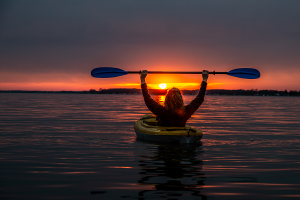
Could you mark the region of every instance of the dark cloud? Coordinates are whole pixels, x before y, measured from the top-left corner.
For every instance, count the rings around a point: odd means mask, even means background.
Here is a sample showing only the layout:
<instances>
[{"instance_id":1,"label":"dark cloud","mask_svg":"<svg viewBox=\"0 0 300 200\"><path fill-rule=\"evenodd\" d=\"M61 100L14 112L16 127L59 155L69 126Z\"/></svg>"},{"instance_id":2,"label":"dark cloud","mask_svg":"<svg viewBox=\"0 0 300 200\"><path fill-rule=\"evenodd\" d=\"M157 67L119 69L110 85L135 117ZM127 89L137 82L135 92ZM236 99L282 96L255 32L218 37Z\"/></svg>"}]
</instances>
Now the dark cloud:
<instances>
[{"instance_id":1,"label":"dark cloud","mask_svg":"<svg viewBox=\"0 0 300 200\"><path fill-rule=\"evenodd\" d=\"M287 3L283 1L187 1L134 1L88 1L71 1L12 1L7 7L2 25L1 38L6 39L34 40L47 42L52 41L80 42L82 41L89 42L126 43L139 42L150 43L155 42L159 43L163 40L177 43L175 41L186 43L197 42L207 39L210 41L218 40L235 42L239 44L243 40L253 41L270 40L286 37L297 39L300 32L298 24L300 15L298 11L300 2L294 1Z\"/></svg>"}]
</instances>

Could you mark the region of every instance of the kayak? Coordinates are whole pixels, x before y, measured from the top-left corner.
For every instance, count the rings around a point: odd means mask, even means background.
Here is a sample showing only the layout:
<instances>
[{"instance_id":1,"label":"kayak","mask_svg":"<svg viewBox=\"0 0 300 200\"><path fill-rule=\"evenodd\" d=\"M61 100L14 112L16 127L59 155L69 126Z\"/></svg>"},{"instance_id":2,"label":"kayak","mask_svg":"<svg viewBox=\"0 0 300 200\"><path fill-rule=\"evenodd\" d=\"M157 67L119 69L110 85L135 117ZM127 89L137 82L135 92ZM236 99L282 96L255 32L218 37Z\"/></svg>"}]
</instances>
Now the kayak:
<instances>
[{"instance_id":1,"label":"kayak","mask_svg":"<svg viewBox=\"0 0 300 200\"><path fill-rule=\"evenodd\" d=\"M155 117L151 115L145 115L138 120L137 120L134 126L134 129L138 138L147 141L157 142L172 143L196 143L200 142L201 138L202 138L203 134L201 130L193 128L187 125L184 127L172 127L158 126L156 117Z\"/></svg>"}]
</instances>

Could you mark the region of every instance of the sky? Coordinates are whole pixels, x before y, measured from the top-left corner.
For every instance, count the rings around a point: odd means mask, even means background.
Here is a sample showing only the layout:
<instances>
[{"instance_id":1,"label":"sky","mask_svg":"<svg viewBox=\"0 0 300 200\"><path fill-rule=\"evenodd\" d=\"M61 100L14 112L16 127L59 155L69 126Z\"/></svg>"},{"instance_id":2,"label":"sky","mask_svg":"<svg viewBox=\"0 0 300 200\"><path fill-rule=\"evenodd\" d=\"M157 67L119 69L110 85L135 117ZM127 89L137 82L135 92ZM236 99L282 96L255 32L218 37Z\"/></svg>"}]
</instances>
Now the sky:
<instances>
[{"instance_id":1,"label":"sky","mask_svg":"<svg viewBox=\"0 0 300 200\"><path fill-rule=\"evenodd\" d=\"M254 68L259 70L262 76L258 79L242 79L225 75L209 75L208 89L219 89L300 90L300 0L242 0L150 0L103 0L99 1L59 0L0 0L0 90L12 90L79 91L92 89L121 88L140 88L140 79L138 74L134 74L105 79L93 78L90 74L91 70L98 67L114 67L129 71L143 70L186 71L202 71L202 70L226 72L236 68ZM168 88L175 86L181 89L198 89L202 79L201 75L154 75L148 74L146 81L150 88L158 88L159 84L166 83Z\"/></svg>"}]
</instances>

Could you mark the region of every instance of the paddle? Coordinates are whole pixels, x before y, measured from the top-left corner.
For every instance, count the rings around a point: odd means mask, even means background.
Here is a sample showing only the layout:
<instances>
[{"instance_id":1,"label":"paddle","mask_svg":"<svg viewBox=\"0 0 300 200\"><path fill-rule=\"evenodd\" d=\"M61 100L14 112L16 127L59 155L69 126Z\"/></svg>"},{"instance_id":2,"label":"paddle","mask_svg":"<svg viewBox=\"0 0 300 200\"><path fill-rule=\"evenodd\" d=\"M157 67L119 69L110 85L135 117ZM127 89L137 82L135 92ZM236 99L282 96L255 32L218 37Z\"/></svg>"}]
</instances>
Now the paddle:
<instances>
[{"instance_id":1,"label":"paddle","mask_svg":"<svg viewBox=\"0 0 300 200\"><path fill-rule=\"evenodd\" d=\"M121 76L128 74L139 74L142 72L140 71L125 71L121 69L110 67L100 67L92 70L91 73L92 76L98 78L109 78ZM237 68L239 69L235 69L228 72L209 72L209 74L225 74L236 77L240 78L251 79L255 79L260 77L260 73L258 70L251 68ZM201 72L191 72L173 71L175 72L169 71L148 71L148 74L202 74L202 70Z\"/></svg>"}]
</instances>

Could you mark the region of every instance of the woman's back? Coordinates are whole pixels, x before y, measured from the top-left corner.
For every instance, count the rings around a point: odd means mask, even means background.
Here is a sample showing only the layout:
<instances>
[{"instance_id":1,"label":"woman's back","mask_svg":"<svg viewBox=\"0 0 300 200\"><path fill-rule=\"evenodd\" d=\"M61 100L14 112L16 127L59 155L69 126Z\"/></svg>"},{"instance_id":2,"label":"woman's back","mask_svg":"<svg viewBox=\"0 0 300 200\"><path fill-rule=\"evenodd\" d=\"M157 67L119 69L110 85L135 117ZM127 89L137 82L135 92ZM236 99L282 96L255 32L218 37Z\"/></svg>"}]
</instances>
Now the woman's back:
<instances>
[{"instance_id":1,"label":"woman's back","mask_svg":"<svg viewBox=\"0 0 300 200\"><path fill-rule=\"evenodd\" d=\"M185 106L183 105L183 101L181 93L179 89L175 88L170 89L166 97L165 106L160 105L152 99L148 92L147 85L145 82L145 78L147 75L147 71L143 70L141 76L141 86L145 103L149 110L158 117L158 125L163 126L170 126L181 127L185 126L186 122L191 116L199 107L203 103L207 85L208 72L203 70L203 79L200 90L197 96L189 105Z\"/></svg>"}]
</instances>

